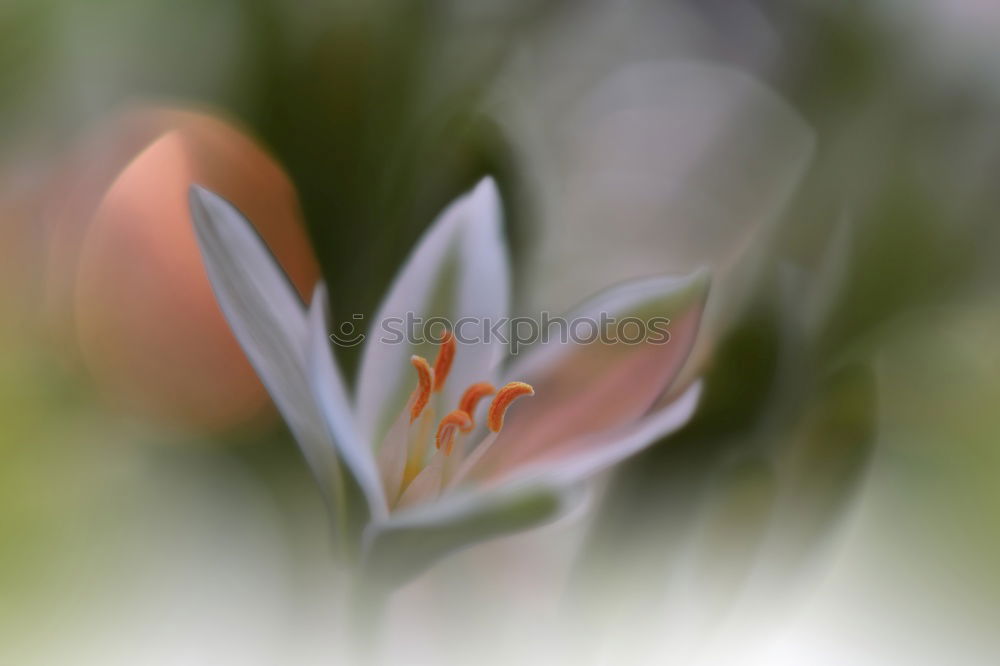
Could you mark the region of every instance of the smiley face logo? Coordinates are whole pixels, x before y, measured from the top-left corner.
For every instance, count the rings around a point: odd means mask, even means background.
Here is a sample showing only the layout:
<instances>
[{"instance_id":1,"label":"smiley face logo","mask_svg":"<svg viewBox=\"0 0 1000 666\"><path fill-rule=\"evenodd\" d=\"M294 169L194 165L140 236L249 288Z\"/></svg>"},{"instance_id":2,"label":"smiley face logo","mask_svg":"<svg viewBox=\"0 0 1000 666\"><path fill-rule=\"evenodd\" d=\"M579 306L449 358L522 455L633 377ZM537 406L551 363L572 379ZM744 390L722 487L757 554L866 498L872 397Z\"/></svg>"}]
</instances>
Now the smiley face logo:
<instances>
[{"instance_id":1,"label":"smiley face logo","mask_svg":"<svg viewBox=\"0 0 1000 666\"><path fill-rule=\"evenodd\" d=\"M351 320L341 322L334 332L329 335L330 340L337 346L346 347L353 347L363 342L366 337L361 331L360 323L365 317L361 314L354 314Z\"/></svg>"}]
</instances>

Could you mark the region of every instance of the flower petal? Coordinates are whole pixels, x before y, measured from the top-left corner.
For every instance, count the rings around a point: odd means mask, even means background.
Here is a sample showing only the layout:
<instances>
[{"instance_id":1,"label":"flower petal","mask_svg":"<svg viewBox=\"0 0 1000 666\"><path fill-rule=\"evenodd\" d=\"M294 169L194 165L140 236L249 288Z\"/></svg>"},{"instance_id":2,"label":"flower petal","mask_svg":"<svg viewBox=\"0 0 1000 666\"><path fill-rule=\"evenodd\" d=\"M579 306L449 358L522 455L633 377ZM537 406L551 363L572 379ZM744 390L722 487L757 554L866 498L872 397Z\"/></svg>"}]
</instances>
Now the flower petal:
<instances>
[{"instance_id":1,"label":"flower petal","mask_svg":"<svg viewBox=\"0 0 1000 666\"><path fill-rule=\"evenodd\" d=\"M551 457L553 451L568 453L567 442L587 441L590 435L614 431L645 416L671 386L685 364L696 338L707 294L708 278L704 271L685 278L658 277L626 283L594 299L566 320L598 322L611 316L618 322L611 330L616 331L608 340L588 343L584 340L549 341L512 366L508 378L527 382L535 388L535 396L514 404L498 439L471 476L506 475L511 468ZM648 327L641 340L633 344L639 323ZM654 323L653 317L670 320L664 328ZM631 324L623 327L622 322L634 317Z\"/></svg>"},{"instance_id":2,"label":"flower petal","mask_svg":"<svg viewBox=\"0 0 1000 666\"><path fill-rule=\"evenodd\" d=\"M531 527L566 512L585 496L579 482L611 466L683 426L695 411L702 386L697 382L670 405L615 433L610 437L594 436L574 447L574 455L554 466L542 462L520 470L517 476L489 489L459 489L449 492L436 501L402 509L383 522L370 525L364 536L365 565L384 583L399 585L419 574L441 557L480 541Z\"/></svg>"},{"instance_id":3,"label":"flower petal","mask_svg":"<svg viewBox=\"0 0 1000 666\"><path fill-rule=\"evenodd\" d=\"M441 451L437 451L425 467L417 475L402 493L396 506L397 510L433 500L441 490L446 455Z\"/></svg>"},{"instance_id":4,"label":"flower petal","mask_svg":"<svg viewBox=\"0 0 1000 666\"><path fill-rule=\"evenodd\" d=\"M517 479L542 479L549 483L560 485L568 485L585 479L606 469L631 456L683 427L696 412L703 384L699 381L687 388L676 400L633 423L613 431L582 436L565 442L561 446L548 448L544 454L533 459L531 463L517 469L505 482L510 483Z\"/></svg>"},{"instance_id":5,"label":"flower petal","mask_svg":"<svg viewBox=\"0 0 1000 666\"><path fill-rule=\"evenodd\" d=\"M497 188L491 178L486 178L473 190L450 205L425 233L397 276L375 319L371 323L362 356L357 394L357 418L362 436L369 441L380 441L394 418L403 407L413 384L408 358L414 353L433 359L435 352L431 344L412 344L401 333L408 314L427 320L432 317L444 317L455 327L462 318L497 320L507 315L509 296L509 272L506 248L502 233L502 210ZM465 387L472 382L490 379L490 373L503 351L499 340L483 343L463 343L460 336L457 353L443 396L446 406L455 405Z\"/></svg>"},{"instance_id":6,"label":"flower petal","mask_svg":"<svg viewBox=\"0 0 1000 666\"><path fill-rule=\"evenodd\" d=\"M450 493L438 501L393 513L387 521L371 524L365 534L365 564L372 576L384 584L397 586L418 575L443 556L482 540L523 530L560 515L576 503L577 495L561 489L535 483L527 483L486 492Z\"/></svg>"},{"instance_id":7,"label":"flower petal","mask_svg":"<svg viewBox=\"0 0 1000 666\"><path fill-rule=\"evenodd\" d=\"M344 385L331 350L328 329L328 311L326 289L320 282L315 289L309 313L309 326L307 362L310 383L331 439L340 458L367 501L371 517L377 519L385 517L388 511L385 495L372 450L358 434Z\"/></svg>"},{"instance_id":8,"label":"flower petal","mask_svg":"<svg viewBox=\"0 0 1000 666\"><path fill-rule=\"evenodd\" d=\"M305 366L307 326L305 309L294 288L250 223L229 203L217 195L199 186L192 186L188 195L197 236L207 271L219 304L235 335L299 444L328 501L332 501L342 493L339 468L334 447L312 393Z\"/></svg>"}]
</instances>

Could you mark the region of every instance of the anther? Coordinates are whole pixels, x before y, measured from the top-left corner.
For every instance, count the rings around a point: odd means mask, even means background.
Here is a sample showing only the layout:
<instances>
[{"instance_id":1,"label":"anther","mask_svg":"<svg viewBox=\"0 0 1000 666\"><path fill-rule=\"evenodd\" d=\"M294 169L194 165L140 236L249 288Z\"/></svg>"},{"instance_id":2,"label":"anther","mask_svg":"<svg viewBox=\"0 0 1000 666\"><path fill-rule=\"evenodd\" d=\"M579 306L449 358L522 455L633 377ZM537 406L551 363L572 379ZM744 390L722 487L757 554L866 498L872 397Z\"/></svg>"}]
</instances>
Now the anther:
<instances>
[{"instance_id":1,"label":"anther","mask_svg":"<svg viewBox=\"0 0 1000 666\"><path fill-rule=\"evenodd\" d=\"M429 400L434 380L434 374L426 359L419 356L415 355L411 357L411 363L416 370L418 375L418 384L411 407L410 414L410 423L412 423L419 417Z\"/></svg>"},{"instance_id":2,"label":"anther","mask_svg":"<svg viewBox=\"0 0 1000 666\"><path fill-rule=\"evenodd\" d=\"M488 426L492 432L499 432L503 425L505 413L512 403L518 398L525 395L533 395L534 391L531 386L523 382L518 382L514 381L507 384L498 391L491 404L488 411Z\"/></svg>"},{"instance_id":3,"label":"anther","mask_svg":"<svg viewBox=\"0 0 1000 666\"><path fill-rule=\"evenodd\" d=\"M454 410L445 416L439 424L436 436L436 447L439 449L444 448L445 455L450 455L452 451L457 430L463 430L471 426L471 419L467 413L461 410Z\"/></svg>"},{"instance_id":4,"label":"anther","mask_svg":"<svg viewBox=\"0 0 1000 666\"><path fill-rule=\"evenodd\" d=\"M450 331L446 331L439 346L438 354L435 361L434 370L434 391L440 391L444 386L451 368L456 351L456 343L454 335Z\"/></svg>"},{"instance_id":5,"label":"anther","mask_svg":"<svg viewBox=\"0 0 1000 666\"><path fill-rule=\"evenodd\" d=\"M470 423L468 428L463 428L463 432L468 432L472 430L474 426L472 419L477 405L482 398L497 393L495 388L490 382L477 382L468 387L463 394L460 399L458 408L468 414L470 418Z\"/></svg>"}]
</instances>

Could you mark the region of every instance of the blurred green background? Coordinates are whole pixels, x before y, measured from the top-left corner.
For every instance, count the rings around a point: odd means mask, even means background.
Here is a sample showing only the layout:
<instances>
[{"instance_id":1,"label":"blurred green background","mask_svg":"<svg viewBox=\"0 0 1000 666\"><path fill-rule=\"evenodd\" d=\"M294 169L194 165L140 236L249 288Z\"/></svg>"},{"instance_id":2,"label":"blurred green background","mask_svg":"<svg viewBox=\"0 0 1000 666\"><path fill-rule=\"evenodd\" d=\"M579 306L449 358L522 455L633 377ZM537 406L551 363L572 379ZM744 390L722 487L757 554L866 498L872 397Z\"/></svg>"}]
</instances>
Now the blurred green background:
<instances>
[{"instance_id":1,"label":"blurred green background","mask_svg":"<svg viewBox=\"0 0 1000 666\"><path fill-rule=\"evenodd\" d=\"M547 566L566 572L548 592L580 644L611 654L663 619L643 640L693 648L726 624L728 645L754 645L741 662L782 663L993 663L1000 610L1000 491L1000 373L998 289L1000 134L1000 6L991 0L842 2L643 0L615 3L558 0L281 3L273 0L5 0L0 7L0 559L0 663L324 663L337 587L319 498L294 445L234 348L206 289L182 205L187 181L204 178L265 219L263 233L304 292L318 270L327 280L336 317L372 313L401 260L441 207L488 172L496 175L504 198L521 314L563 309L610 281L707 265L717 271L703 348L706 398L691 426L617 470L587 516L540 543L491 556L488 545L451 559L398 601L432 606L425 631L402 619L387 632L390 650L434 650L436 632L461 613L460 594L498 606L487 626L461 625L472 639L516 634L513 607L531 620L542 576L516 573ZM483 582L476 553L492 566L502 561L509 590ZM172 132L183 139L184 153L144 150ZM145 179L127 191L119 174L128 169ZM340 350L342 362L353 369L357 350Z\"/></svg>"}]
</instances>

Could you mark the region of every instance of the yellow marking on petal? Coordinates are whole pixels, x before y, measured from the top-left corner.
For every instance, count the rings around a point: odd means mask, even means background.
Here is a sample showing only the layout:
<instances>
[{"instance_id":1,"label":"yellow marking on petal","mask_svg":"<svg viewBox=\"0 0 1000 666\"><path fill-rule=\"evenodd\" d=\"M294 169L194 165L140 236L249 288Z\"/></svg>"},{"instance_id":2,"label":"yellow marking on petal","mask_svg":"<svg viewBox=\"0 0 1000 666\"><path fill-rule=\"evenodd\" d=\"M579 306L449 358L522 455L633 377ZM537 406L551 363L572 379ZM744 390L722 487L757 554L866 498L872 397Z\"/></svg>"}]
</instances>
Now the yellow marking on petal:
<instances>
[{"instance_id":1,"label":"yellow marking on petal","mask_svg":"<svg viewBox=\"0 0 1000 666\"><path fill-rule=\"evenodd\" d=\"M440 344L434 367L434 391L440 391L444 386L450 371L456 351L456 343L454 335L447 330Z\"/></svg>"},{"instance_id":2,"label":"yellow marking on petal","mask_svg":"<svg viewBox=\"0 0 1000 666\"><path fill-rule=\"evenodd\" d=\"M472 430L474 426L473 418L476 407L481 399L487 396L493 395L496 391L495 387L489 382L477 382L467 388L460 399L458 408L468 414L470 418L470 423L468 427L461 430L464 432L468 432Z\"/></svg>"},{"instance_id":3,"label":"yellow marking on petal","mask_svg":"<svg viewBox=\"0 0 1000 666\"><path fill-rule=\"evenodd\" d=\"M426 448L434 421L435 413L433 405L425 409L418 422L410 427L408 434L407 451L407 457L401 487L401 493L424 467Z\"/></svg>"},{"instance_id":4,"label":"yellow marking on petal","mask_svg":"<svg viewBox=\"0 0 1000 666\"><path fill-rule=\"evenodd\" d=\"M444 448L445 455L450 455L453 447L456 434L459 429L463 429L471 425L471 419L467 413L461 410L454 410L443 418L439 424L436 436L436 447L439 449Z\"/></svg>"},{"instance_id":5,"label":"yellow marking on petal","mask_svg":"<svg viewBox=\"0 0 1000 666\"><path fill-rule=\"evenodd\" d=\"M433 371L425 358L415 355L411 357L411 363L416 370L418 375L418 383L410 410L410 422L411 424L419 417L429 400L434 381Z\"/></svg>"},{"instance_id":6,"label":"yellow marking on petal","mask_svg":"<svg viewBox=\"0 0 1000 666\"><path fill-rule=\"evenodd\" d=\"M488 427L494 432L499 432L502 428L506 411L515 400L526 395L534 395L534 389L527 383L514 381L507 384L499 390L491 403L488 412Z\"/></svg>"}]
</instances>

